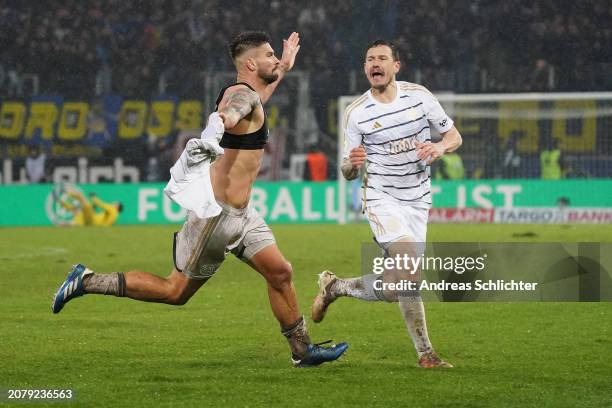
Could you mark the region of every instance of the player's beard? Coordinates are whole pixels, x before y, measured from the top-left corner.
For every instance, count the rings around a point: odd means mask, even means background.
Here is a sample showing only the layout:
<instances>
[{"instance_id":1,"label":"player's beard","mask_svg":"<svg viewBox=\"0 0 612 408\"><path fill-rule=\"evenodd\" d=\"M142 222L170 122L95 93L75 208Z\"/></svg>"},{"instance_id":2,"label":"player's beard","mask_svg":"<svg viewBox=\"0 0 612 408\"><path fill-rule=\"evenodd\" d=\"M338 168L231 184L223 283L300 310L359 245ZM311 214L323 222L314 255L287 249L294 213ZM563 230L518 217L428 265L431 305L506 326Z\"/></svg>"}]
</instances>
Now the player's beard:
<instances>
[{"instance_id":1,"label":"player's beard","mask_svg":"<svg viewBox=\"0 0 612 408\"><path fill-rule=\"evenodd\" d=\"M393 78L390 78L388 81L374 85L373 83L370 83L371 87L382 93L383 92L386 90L389 85L393 82Z\"/></svg>"},{"instance_id":2,"label":"player's beard","mask_svg":"<svg viewBox=\"0 0 612 408\"><path fill-rule=\"evenodd\" d=\"M270 84L274 82L278 79L278 73L273 70L272 71L268 73L261 71L258 72L258 76L265 82L268 84Z\"/></svg>"}]
</instances>

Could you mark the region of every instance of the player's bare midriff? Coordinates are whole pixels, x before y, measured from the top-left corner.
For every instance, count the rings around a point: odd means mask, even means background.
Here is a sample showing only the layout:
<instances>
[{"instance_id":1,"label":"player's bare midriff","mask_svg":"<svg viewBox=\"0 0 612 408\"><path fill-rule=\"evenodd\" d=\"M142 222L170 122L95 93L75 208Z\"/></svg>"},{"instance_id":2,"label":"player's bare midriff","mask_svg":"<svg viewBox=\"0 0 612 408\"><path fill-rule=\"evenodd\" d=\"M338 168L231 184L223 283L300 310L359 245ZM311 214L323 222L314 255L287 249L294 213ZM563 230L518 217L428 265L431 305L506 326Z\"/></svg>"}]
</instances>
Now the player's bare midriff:
<instances>
[{"instance_id":1,"label":"player's bare midriff","mask_svg":"<svg viewBox=\"0 0 612 408\"><path fill-rule=\"evenodd\" d=\"M243 208L247 206L249 201L252 187L259 172L263 156L264 149L248 150L224 148L225 153L212 164L211 171L211 181L216 199L236 208ZM254 132L262 126L265 119L263 107L260 105L245 117L232 129L226 129L231 133L237 135L244 135Z\"/></svg>"},{"instance_id":2,"label":"player's bare midriff","mask_svg":"<svg viewBox=\"0 0 612 408\"><path fill-rule=\"evenodd\" d=\"M216 200L224 202L235 208L242 208L246 207L249 201L252 187L260 168L264 150L250 150L232 149L226 148L224 155L214 162L211 169L211 180Z\"/></svg>"}]
</instances>

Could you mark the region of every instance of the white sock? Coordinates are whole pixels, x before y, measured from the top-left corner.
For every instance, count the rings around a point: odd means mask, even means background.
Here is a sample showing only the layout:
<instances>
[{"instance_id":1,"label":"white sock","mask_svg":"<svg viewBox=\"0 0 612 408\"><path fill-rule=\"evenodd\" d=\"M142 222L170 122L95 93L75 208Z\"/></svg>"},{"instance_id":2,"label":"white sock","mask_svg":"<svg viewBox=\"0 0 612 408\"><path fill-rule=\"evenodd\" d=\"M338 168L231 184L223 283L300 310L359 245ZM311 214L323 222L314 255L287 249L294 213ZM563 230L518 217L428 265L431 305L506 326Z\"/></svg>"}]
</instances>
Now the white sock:
<instances>
[{"instance_id":1,"label":"white sock","mask_svg":"<svg viewBox=\"0 0 612 408\"><path fill-rule=\"evenodd\" d=\"M425 314L422 298L413 296L407 297L400 296L398 299L399 307L405 320L408 331L411 337L418 356L421 357L424 353L434 351L428 336Z\"/></svg>"}]
</instances>

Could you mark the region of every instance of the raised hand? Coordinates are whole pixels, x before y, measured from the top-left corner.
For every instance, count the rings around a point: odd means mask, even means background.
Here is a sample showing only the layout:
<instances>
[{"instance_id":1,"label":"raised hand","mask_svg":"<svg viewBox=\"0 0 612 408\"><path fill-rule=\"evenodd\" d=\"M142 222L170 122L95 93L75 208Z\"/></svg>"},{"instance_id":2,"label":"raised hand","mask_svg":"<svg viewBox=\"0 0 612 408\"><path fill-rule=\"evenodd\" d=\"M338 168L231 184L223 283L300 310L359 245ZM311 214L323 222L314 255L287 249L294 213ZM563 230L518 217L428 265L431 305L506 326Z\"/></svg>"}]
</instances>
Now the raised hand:
<instances>
[{"instance_id":1,"label":"raised hand","mask_svg":"<svg viewBox=\"0 0 612 408\"><path fill-rule=\"evenodd\" d=\"M283 51L280 62L282 68L285 72L289 71L293 68L295 61L296 56L299 51L300 47L299 42L299 34L296 32L292 32L288 39L283 39Z\"/></svg>"}]
</instances>

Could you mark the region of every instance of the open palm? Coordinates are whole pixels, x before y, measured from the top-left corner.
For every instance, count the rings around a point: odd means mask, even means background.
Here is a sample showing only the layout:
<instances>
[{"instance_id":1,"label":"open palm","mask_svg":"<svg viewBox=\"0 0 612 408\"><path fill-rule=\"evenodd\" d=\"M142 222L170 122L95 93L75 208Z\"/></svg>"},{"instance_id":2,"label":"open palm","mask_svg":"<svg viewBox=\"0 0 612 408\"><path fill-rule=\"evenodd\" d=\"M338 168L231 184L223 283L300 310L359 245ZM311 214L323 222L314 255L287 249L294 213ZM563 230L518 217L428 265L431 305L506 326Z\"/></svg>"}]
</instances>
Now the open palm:
<instances>
[{"instance_id":1,"label":"open palm","mask_svg":"<svg viewBox=\"0 0 612 408\"><path fill-rule=\"evenodd\" d=\"M282 56L280 61L281 65L286 72L292 69L295 62L296 56L300 48L299 41L299 34L296 32L292 32L288 39L283 39L283 51Z\"/></svg>"}]
</instances>

